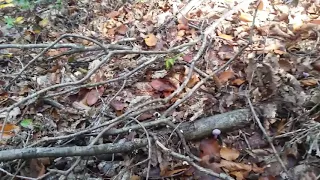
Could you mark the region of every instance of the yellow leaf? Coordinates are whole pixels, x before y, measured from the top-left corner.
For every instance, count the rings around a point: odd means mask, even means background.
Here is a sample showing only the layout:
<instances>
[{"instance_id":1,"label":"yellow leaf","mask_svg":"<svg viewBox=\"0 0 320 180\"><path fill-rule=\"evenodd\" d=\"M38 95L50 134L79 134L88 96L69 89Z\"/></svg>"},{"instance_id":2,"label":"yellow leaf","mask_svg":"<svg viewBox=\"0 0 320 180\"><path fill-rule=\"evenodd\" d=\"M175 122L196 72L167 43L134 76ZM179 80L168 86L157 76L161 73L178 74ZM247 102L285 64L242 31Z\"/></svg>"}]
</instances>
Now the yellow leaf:
<instances>
[{"instance_id":1,"label":"yellow leaf","mask_svg":"<svg viewBox=\"0 0 320 180\"><path fill-rule=\"evenodd\" d=\"M263 0L260 0L259 4L258 5L258 10L261 10L259 11L263 10L264 7Z\"/></svg>"},{"instance_id":2,"label":"yellow leaf","mask_svg":"<svg viewBox=\"0 0 320 180\"><path fill-rule=\"evenodd\" d=\"M15 7L15 5L11 3L7 4L4 4L0 5L0 9L11 7Z\"/></svg>"},{"instance_id":3,"label":"yellow leaf","mask_svg":"<svg viewBox=\"0 0 320 180\"><path fill-rule=\"evenodd\" d=\"M24 17L18 17L15 19L15 23L18 24L22 24L24 20Z\"/></svg>"},{"instance_id":4,"label":"yellow leaf","mask_svg":"<svg viewBox=\"0 0 320 180\"><path fill-rule=\"evenodd\" d=\"M147 46L155 46L157 43L157 37L153 34L148 34L148 36L144 39Z\"/></svg>"},{"instance_id":5,"label":"yellow leaf","mask_svg":"<svg viewBox=\"0 0 320 180\"><path fill-rule=\"evenodd\" d=\"M219 33L219 35L218 36L224 39L228 40L232 40L234 38L232 36L225 34Z\"/></svg>"},{"instance_id":6,"label":"yellow leaf","mask_svg":"<svg viewBox=\"0 0 320 180\"><path fill-rule=\"evenodd\" d=\"M245 13L241 13L239 17L240 20L246 22L252 22L253 20L253 16L249 14Z\"/></svg>"},{"instance_id":7,"label":"yellow leaf","mask_svg":"<svg viewBox=\"0 0 320 180\"><path fill-rule=\"evenodd\" d=\"M39 26L44 27L48 25L49 24L49 20L46 18L45 18L39 22Z\"/></svg>"}]
</instances>

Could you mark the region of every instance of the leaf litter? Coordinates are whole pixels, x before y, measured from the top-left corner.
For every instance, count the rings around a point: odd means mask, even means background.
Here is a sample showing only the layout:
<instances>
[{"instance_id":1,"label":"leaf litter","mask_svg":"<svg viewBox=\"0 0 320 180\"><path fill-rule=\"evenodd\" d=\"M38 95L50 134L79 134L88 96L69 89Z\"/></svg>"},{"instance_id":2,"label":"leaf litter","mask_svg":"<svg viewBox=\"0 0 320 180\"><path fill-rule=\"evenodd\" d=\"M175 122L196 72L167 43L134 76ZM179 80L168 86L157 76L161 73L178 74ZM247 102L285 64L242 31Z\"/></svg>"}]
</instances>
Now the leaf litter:
<instances>
[{"instance_id":1,"label":"leaf litter","mask_svg":"<svg viewBox=\"0 0 320 180\"><path fill-rule=\"evenodd\" d=\"M8 17L0 20L0 86L0 113L1 143L0 160L8 150L39 147L48 148L54 152L66 147L89 147L108 144L122 147L114 152L87 155L85 151L78 159L72 155L42 156L32 155L17 165L12 159L0 167L2 178L36 178L41 179L54 178L103 179L107 178L130 179L157 179L166 178L191 179L319 179L320 137L319 112L319 38L319 16L320 4L316 1L250 1L247 6L238 1L151 1L130 2L96 1L73 1L63 2L60 8L49 2L37 4L37 8L24 9L12 1L0 1L1 17ZM192 141L185 141L180 127L199 121L203 118L240 109L250 109L247 98L251 100L262 125L261 129L253 116L247 117L252 123L244 127L211 127L219 130L219 134L206 134ZM237 58L230 62L248 42L252 42ZM130 143L137 146L128 150L124 150ZM66 36L54 45L50 44L62 36ZM205 32L218 22L209 34ZM134 144L140 140L144 141L143 145ZM208 40L210 41L204 49L202 45ZM171 118L168 123L164 118ZM225 176L215 177L221 173ZM232 14L225 16L231 10Z\"/></svg>"}]
</instances>

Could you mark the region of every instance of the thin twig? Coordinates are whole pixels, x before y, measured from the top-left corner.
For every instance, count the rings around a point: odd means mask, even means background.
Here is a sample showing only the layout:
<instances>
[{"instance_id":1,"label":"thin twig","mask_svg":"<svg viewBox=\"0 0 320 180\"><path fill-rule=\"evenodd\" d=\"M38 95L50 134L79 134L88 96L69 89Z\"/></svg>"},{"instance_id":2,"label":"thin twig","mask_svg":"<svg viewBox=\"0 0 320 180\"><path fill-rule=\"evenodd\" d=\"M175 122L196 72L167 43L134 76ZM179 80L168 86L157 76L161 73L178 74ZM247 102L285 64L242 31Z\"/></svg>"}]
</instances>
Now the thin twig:
<instances>
[{"instance_id":1,"label":"thin twig","mask_svg":"<svg viewBox=\"0 0 320 180\"><path fill-rule=\"evenodd\" d=\"M246 93L246 97L254 118L260 129L266 138L274 153L277 159L281 165L287 176L288 175L289 175L288 171L284 163L280 157L280 156L272 142L271 138L268 135L265 129L260 121L260 120L256 113L249 96Z\"/></svg>"},{"instance_id":2,"label":"thin twig","mask_svg":"<svg viewBox=\"0 0 320 180\"><path fill-rule=\"evenodd\" d=\"M148 162L147 169L147 171L146 180L150 179L149 178L149 174L151 163L151 157L152 153L151 144L151 139L148 132L141 122L140 122L135 118L129 118L133 120L137 123L137 124L141 126L141 127L144 131L146 134L146 135L148 142L148 158L135 164L136 165L129 167L131 168L135 166L137 166L146 162Z\"/></svg>"},{"instance_id":3,"label":"thin twig","mask_svg":"<svg viewBox=\"0 0 320 180\"><path fill-rule=\"evenodd\" d=\"M160 142L155 134L151 133L152 136L155 141L156 145L165 153L169 154L174 157L187 162L201 172L223 179L228 180L234 180L234 179L226 174L222 173L219 174L212 171L212 170L204 168L200 166L193 162L193 159L189 158L191 157L185 156L183 155L175 152L170 149L167 148Z\"/></svg>"}]
</instances>

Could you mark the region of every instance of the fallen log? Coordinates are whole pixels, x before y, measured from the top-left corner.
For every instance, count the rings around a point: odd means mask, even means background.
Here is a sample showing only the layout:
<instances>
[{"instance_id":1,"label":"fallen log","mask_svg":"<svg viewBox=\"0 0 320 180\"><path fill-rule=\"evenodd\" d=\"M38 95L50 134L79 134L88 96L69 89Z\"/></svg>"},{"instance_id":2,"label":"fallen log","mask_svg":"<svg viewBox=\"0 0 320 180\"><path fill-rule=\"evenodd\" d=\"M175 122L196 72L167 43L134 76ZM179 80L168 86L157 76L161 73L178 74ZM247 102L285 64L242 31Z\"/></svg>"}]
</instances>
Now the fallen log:
<instances>
[{"instance_id":1,"label":"fallen log","mask_svg":"<svg viewBox=\"0 0 320 180\"><path fill-rule=\"evenodd\" d=\"M87 146L57 147L40 147L17 149L6 150L0 151L0 161L6 161L18 159L26 159L46 157L57 157L80 156L93 156L97 155L106 154L128 152L138 149L147 145L147 139L136 139L129 142L112 144L112 143L105 144L95 145L90 148ZM250 110L246 109L240 109L221 114L208 117L204 118L191 122L186 122L181 124L178 128L183 134L187 140L194 140L198 139L203 138L210 135L213 129L219 129L223 132L225 132L232 129L239 128L246 126L250 123ZM113 135L127 132L130 130L135 130L141 128L139 125L132 126L120 129L112 129L105 134L108 135ZM149 123L141 123L146 127L151 127L155 124Z\"/></svg>"}]
</instances>

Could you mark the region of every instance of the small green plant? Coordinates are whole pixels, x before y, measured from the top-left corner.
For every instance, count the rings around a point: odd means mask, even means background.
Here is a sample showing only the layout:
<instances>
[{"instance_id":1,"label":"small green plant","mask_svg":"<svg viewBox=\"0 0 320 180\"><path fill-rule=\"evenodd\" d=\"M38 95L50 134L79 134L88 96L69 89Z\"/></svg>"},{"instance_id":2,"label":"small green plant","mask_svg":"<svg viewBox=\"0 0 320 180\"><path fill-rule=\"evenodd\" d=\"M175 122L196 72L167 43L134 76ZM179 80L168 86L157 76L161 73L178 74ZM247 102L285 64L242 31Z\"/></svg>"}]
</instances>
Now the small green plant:
<instances>
[{"instance_id":1,"label":"small green plant","mask_svg":"<svg viewBox=\"0 0 320 180\"><path fill-rule=\"evenodd\" d=\"M10 28L14 26L15 22L15 18L13 18L9 16L4 16L4 20L8 28Z\"/></svg>"},{"instance_id":2,"label":"small green plant","mask_svg":"<svg viewBox=\"0 0 320 180\"><path fill-rule=\"evenodd\" d=\"M8 28L12 28L14 25L21 24L23 23L24 19L23 17L12 18L11 16L4 16L4 20L6 24L6 25Z\"/></svg>"},{"instance_id":3,"label":"small green plant","mask_svg":"<svg viewBox=\"0 0 320 180\"><path fill-rule=\"evenodd\" d=\"M179 54L172 57L168 58L165 59L165 63L166 69L168 69L172 68L175 63L175 62L178 58L182 56L182 54Z\"/></svg>"}]
</instances>

